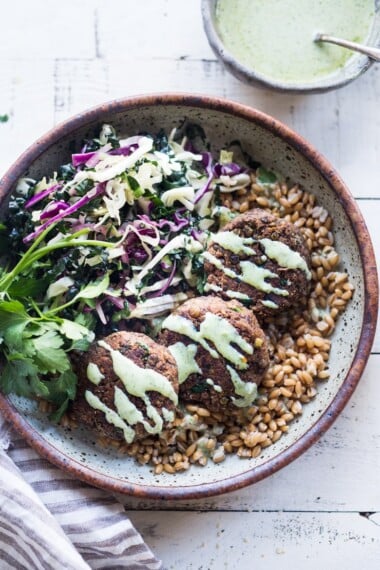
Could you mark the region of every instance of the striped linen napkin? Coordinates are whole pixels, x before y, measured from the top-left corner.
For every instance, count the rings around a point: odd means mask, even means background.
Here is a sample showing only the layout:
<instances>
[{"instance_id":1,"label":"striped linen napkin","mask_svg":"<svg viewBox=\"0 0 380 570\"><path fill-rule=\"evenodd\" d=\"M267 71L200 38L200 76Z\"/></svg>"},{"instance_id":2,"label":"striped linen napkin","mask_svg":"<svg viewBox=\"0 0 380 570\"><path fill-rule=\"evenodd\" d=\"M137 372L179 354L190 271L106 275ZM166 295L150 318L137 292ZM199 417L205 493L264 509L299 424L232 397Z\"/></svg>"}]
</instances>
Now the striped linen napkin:
<instances>
[{"instance_id":1,"label":"striped linen napkin","mask_svg":"<svg viewBox=\"0 0 380 570\"><path fill-rule=\"evenodd\" d=\"M71 477L43 459L13 431L0 415L0 569L55 570L124 569L137 570L159 570L163 565L154 556L128 518L122 505L112 496Z\"/></svg>"}]
</instances>

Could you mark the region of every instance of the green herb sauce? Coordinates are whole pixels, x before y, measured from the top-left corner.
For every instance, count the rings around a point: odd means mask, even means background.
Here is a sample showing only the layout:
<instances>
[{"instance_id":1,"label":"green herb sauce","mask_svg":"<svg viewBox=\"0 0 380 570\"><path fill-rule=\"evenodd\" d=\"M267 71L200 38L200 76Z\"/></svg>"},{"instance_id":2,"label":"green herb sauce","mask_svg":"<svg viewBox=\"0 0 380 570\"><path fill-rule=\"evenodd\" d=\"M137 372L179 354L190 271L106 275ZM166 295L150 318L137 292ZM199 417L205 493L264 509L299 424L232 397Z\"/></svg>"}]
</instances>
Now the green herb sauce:
<instances>
[{"instance_id":1,"label":"green herb sauce","mask_svg":"<svg viewBox=\"0 0 380 570\"><path fill-rule=\"evenodd\" d=\"M171 353L175 359L177 364L178 370L178 381L180 385L192 374L202 374L202 371L196 362L195 358L197 351L197 345L193 344L185 345L180 342L178 342L168 347Z\"/></svg>"},{"instance_id":2,"label":"green herb sauce","mask_svg":"<svg viewBox=\"0 0 380 570\"><path fill-rule=\"evenodd\" d=\"M285 82L303 82L330 75L342 67L352 58L357 56L348 50L337 46L314 42L315 33L322 32L360 43L365 43L370 31L374 14L374 0L218 0L216 12L216 21L220 36L225 46L238 61L264 75Z\"/></svg>"},{"instance_id":3,"label":"green herb sauce","mask_svg":"<svg viewBox=\"0 0 380 570\"><path fill-rule=\"evenodd\" d=\"M213 358L219 358L219 354L233 364L239 369L243 370L248 368L247 358L234 347L235 344L242 352L249 354L253 354L253 347L239 333L229 321L212 313L207 312L198 332L193 323L188 319L179 315L172 314L166 318L163 324L163 329L167 329L186 336L202 346L210 353ZM217 350L212 349L206 340L211 341Z\"/></svg>"},{"instance_id":4,"label":"green herb sauce","mask_svg":"<svg viewBox=\"0 0 380 570\"><path fill-rule=\"evenodd\" d=\"M97 365L94 363L90 362L87 367L87 377L93 384L98 385L104 377Z\"/></svg>"}]
</instances>

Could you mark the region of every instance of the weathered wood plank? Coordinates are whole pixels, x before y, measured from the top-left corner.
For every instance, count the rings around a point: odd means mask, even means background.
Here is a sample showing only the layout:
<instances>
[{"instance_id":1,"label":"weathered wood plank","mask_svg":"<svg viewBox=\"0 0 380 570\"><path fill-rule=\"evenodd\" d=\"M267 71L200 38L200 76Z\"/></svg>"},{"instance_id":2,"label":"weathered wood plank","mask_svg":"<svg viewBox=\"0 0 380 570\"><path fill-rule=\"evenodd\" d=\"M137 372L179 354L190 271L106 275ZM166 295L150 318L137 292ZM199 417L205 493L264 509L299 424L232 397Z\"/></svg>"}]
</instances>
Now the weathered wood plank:
<instances>
[{"instance_id":1,"label":"weathered wood plank","mask_svg":"<svg viewBox=\"0 0 380 570\"><path fill-rule=\"evenodd\" d=\"M104 0L96 1L97 9L99 45L99 56L111 59L122 59L131 55L140 58L150 58L153 62L159 58L165 58L173 60L181 58L210 58L214 57L203 30L200 6L200 2L181 2L177 0L164 0L160 2L156 0L145 0L139 4L132 0L113 0L112 5ZM128 80L132 81L138 76L138 69L133 74L127 72Z\"/></svg>"},{"instance_id":2,"label":"weathered wood plank","mask_svg":"<svg viewBox=\"0 0 380 570\"><path fill-rule=\"evenodd\" d=\"M9 60L28 59L37 76L40 72L38 61L49 60L57 57L76 58L83 58L96 57L94 25L95 13L92 0L68 0L64 2L57 2L53 0L35 0L31 1L19 0L13 0L6 3L2 2L2 27L0 39L0 57Z\"/></svg>"},{"instance_id":3,"label":"weathered wood plank","mask_svg":"<svg viewBox=\"0 0 380 570\"><path fill-rule=\"evenodd\" d=\"M0 90L0 114L8 114L9 118L8 123L0 123L0 175L4 172L21 153L40 136L54 125L54 61L39 61L38 72L29 60L22 60L15 62L1 61Z\"/></svg>"},{"instance_id":4,"label":"weathered wood plank","mask_svg":"<svg viewBox=\"0 0 380 570\"><path fill-rule=\"evenodd\" d=\"M380 91L380 69L375 64L370 71L357 81L337 92L338 97L337 101L338 125L336 137L337 141L337 159L336 163L355 196L380 198L380 115L379 111Z\"/></svg>"},{"instance_id":5,"label":"weathered wood plank","mask_svg":"<svg viewBox=\"0 0 380 570\"><path fill-rule=\"evenodd\" d=\"M163 561L165 568L169 570L218 570L222 569L231 570L260 570L292 568L306 568L310 570L319 570L323 568L355 570L364 566L368 570L378 569L380 546L380 527L378 515L362 516L357 513L290 513L284 512L262 513L157 513L130 513L132 520L150 546Z\"/></svg>"},{"instance_id":6,"label":"weathered wood plank","mask_svg":"<svg viewBox=\"0 0 380 570\"><path fill-rule=\"evenodd\" d=\"M108 86L108 65L104 60L98 59L74 61L63 59L56 59L54 69L54 119L55 123L62 121L74 114L82 111L90 107L108 100L110 97Z\"/></svg>"}]
</instances>

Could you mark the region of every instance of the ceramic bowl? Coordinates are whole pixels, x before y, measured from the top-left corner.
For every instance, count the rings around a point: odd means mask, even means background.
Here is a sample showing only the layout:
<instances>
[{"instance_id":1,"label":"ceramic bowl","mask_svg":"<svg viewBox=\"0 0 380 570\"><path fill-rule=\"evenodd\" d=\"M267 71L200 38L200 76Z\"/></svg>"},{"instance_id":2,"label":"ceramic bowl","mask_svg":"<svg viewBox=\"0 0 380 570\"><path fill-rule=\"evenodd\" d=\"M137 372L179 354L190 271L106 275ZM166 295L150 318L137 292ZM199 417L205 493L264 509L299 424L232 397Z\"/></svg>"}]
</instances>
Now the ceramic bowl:
<instances>
[{"instance_id":1,"label":"ceramic bowl","mask_svg":"<svg viewBox=\"0 0 380 570\"><path fill-rule=\"evenodd\" d=\"M96 448L93 436L84 430L69 431L53 425L38 411L34 402L16 397L0 397L0 408L12 424L38 452L53 463L88 483L113 491L137 496L164 499L205 497L237 489L260 480L291 462L314 443L329 427L345 406L360 378L369 355L375 331L378 290L376 267L371 241L361 214L349 191L330 164L301 137L273 118L249 107L221 99L180 94L160 94L122 100L105 104L78 115L59 125L32 145L9 170L0 182L0 198L3 210L17 180L23 175L38 178L57 169L60 164L68 162L73 148L80 148L83 138L94 136L104 122L113 124L119 132L126 135L143 131L156 133L163 127L167 132L187 120L200 124L204 129L214 150L220 149L233 140L240 140L243 148L256 160L282 174L291 182L298 183L316 195L319 204L332 213L337 248L341 256L341 265L348 272L355 289L354 298L339 321L333 336L330 362L331 378L319 386L317 397L305 407L302 415L291 424L289 433L254 459L242 460L235 456L217 465L210 462L204 469L196 467L177 475L154 475L150 467L137 465L131 458L118 456L115 451Z\"/></svg>"},{"instance_id":2,"label":"ceramic bowl","mask_svg":"<svg viewBox=\"0 0 380 570\"><path fill-rule=\"evenodd\" d=\"M215 15L217 0L202 0L202 13L204 28L211 47L216 55L230 72L239 79L253 86L271 89L275 91L297 93L313 93L324 92L344 86L364 73L374 63L367 56L356 54L341 68L329 75L309 82L288 82L278 81L240 63L226 48L218 32ZM375 16L367 44L375 47L380 47L380 0L375 0Z\"/></svg>"}]
</instances>

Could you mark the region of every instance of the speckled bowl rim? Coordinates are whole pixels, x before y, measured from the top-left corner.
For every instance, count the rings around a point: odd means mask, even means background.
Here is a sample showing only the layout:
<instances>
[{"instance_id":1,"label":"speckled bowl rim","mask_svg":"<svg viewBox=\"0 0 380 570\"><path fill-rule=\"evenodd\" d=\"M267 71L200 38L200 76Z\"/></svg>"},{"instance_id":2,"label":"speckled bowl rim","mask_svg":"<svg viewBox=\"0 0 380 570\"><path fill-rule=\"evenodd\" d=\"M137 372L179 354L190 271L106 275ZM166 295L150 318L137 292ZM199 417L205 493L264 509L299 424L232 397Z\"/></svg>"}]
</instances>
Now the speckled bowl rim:
<instances>
[{"instance_id":1,"label":"speckled bowl rim","mask_svg":"<svg viewBox=\"0 0 380 570\"><path fill-rule=\"evenodd\" d=\"M374 61L364 55L361 55L357 65L350 74L341 73L338 71L322 78L318 81L292 82L282 82L261 73L240 63L230 51L225 46L219 35L214 22L213 7L214 0L202 0L201 9L202 13L203 25L209 44L215 54L232 74L240 80L257 87L270 89L284 93L303 94L311 94L322 93L343 87L359 77L373 65ZM380 47L380 0L375 0L375 11L374 26L376 38L373 47Z\"/></svg>"},{"instance_id":2,"label":"speckled bowl rim","mask_svg":"<svg viewBox=\"0 0 380 570\"><path fill-rule=\"evenodd\" d=\"M63 122L41 137L22 154L0 181L0 202L7 196L20 176L24 174L32 162L63 137L94 121L102 122L102 117L140 107L153 107L158 105L175 106L189 107L212 110L236 117L258 125L283 140L304 156L320 173L335 193L350 221L356 240L364 276L364 298L363 319L359 341L352 363L344 381L330 405L314 424L295 442L277 456L260 465L233 476L214 482L179 487L139 485L104 475L70 458L51 444L25 420L6 397L0 394L0 409L11 424L38 453L54 464L76 477L92 485L114 492L145 498L166 500L171 499L194 499L218 495L239 489L268 477L297 458L321 437L343 410L359 381L369 357L375 333L378 308L378 282L376 264L372 243L362 215L350 192L329 162L299 135L276 119L257 110L226 99L183 93L159 93L116 100L94 107Z\"/></svg>"}]
</instances>

